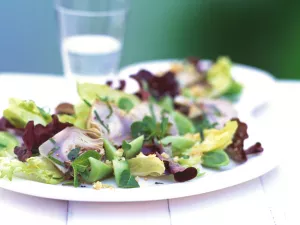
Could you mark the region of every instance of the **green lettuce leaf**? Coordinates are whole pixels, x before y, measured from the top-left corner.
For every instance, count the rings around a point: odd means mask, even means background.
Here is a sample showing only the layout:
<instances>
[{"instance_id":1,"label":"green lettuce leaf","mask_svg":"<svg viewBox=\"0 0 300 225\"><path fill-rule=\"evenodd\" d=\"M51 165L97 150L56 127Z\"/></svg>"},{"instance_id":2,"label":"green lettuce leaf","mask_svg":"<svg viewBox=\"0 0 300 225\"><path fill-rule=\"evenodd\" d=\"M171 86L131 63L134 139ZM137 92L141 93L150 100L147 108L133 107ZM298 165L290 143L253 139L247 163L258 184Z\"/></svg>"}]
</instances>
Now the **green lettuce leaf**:
<instances>
[{"instance_id":1,"label":"green lettuce leaf","mask_svg":"<svg viewBox=\"0 0 300 225\"><path fill-rule=\"evenodd\" d=\"M229 58L225 57L222 57L218 58L216 63L212 65L212 66L208 71L207 75L207 79L208 83L212 86L211 93L212 97L217 97L222 95L227 92L230 87L231 87L232 81L231 70L232 64Z\"/></svg>"},{"instance_id":2,"label":"green lettuce leaf","mask_svg":"<svg viewBox=\"0 0 300 225\"><path fill-rule=\"evenodd\" d=\"M207 152L203 154L202 159L202 165L205 167L219 169L220 167L228 165L230 161L228 156L224 150L215 150L213 151Z\"/></svg>"},{"instance_id":3,"label":"green lettuce leaf","mask_svg":"<svg viewBox=\"0 0 300 225\"><path fill-rule=\"evenodd\" d=\"M34 124L41 124L45 126L46 125L52 120L51 115L47 113L41 108L36 105L34 101L28 100L30 101L24 101L19 99L13 98L12 97L9 101L9 106L8 108L4 110L3 115L9 122L17 128L24 128L29 121L34 121Z\"/></svg>"},{"instance_id":4,"label":"green lettuce leaf","mask_svg":"<svg viewBox=\"0 0 300 225\"><path fill-rule=\"evenodd\" d=\"M218 130L219 129L208 129L204 130L204 140L198 145L193 147L193 149L191 152L192 155L201 155L202 153L220 149L222 150L232 143L232 140L235 133L237 129L238 125L236 121L228 121L222 129Z\"/></svg>"},{"instance_id":5,"label":"green lettuce leaf","mask_svg":"<svg viewBox=\"0 0 300 225\"><path fill-rule=\"evenodd\" d=\"M10 155L13 156L14 154L14 148L19 145L19 142L16 137L11 134L7 132L0 132L0 157L5 157Z\"/></svg>"},{"instance_id":6,"label":"green lettuce leaf","mask_svg":"<svg viewBox=\"0 0 300 225\"><path fill-rule=\"evenodd\" d=\"M180 135L184 135L188 133L194 133L196 130L191 120L187 117L181 113L177 111L175 111L172 113L175 123Z\"/></svg>"},{"instance_id":7,"label":"green lettuce leaf","mask_svg":"<svg viewBox=\"0 0 300 225\"><path fill-rule=\"evenodd\" d=\"M57 168L47 159L43 157L33 157L29 158L26 162L22 162L18 160L7 157L0 157L0 178L6 177L11 181L14 176L43 183L52 184L59 184L64 180L63 176Z\"/></svg>"},{"instance_id":8,"label":"green lettuce leaf","mask_svg":"<svg viewBox=\"0 0 300 225\"><path fill-rule=\"evenodd\" d=\"M128 161L130 170L132 175L137 176L159 176L163 174L165 170L165 167L163 161L162 161L154 155L144 156L146 155L141 154L136 157L129 160Z\"/></svg>"},{"instance_id":9,"label":"green lettuce leaf","mask_svg":"<svg viewBox=\"0 0 300 225\"><path fill-rule=\"evenodd\" d=\"M76 118L75 122L73 124L77 127L82 129L86 129L87 123L87 121L90 115L90 107L87 103L83 102L80 103L74 106L75 110L75 114Z\"/></svg>"},{"instance_id":10,"label":"green lettuce leaf","mask_svg":"<svg viewBox=\"0 0 300 225\"><path fill-rule=\"evenodd\" d=\"M76 120L76 117L72 116L73 115L62 114L57 116L59 117L58 118L60 122L65 123L69 123L74 124Z\"/></svg>"},{"instance_id":11,"label":"green lettuce leaf","mask_svg":"<svg viewBox=\"0 0 300 225\"><path fill-rule=\"evenodd\" d=\"M243 85L234 80L233 81L230 87L223 95L223 97L229 100L234 102L234 101L238 100L239 97L243 89Z\"/></svg>"}]
</instances>

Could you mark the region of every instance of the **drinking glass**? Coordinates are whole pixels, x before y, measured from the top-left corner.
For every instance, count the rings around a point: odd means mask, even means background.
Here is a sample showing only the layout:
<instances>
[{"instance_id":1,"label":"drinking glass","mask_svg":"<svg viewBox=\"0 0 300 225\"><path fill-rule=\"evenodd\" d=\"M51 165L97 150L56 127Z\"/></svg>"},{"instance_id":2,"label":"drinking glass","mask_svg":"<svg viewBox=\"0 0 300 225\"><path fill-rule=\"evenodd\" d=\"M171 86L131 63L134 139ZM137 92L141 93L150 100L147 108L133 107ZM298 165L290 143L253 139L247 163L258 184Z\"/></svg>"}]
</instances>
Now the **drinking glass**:
<instances>
[{"instance_id":1,"label":"drinking glass","mask_svg":"<svg viewBox=\"0 0 300 225\"><path fill-rule=\"evenodd\" d=\"M118 68L122 50L125 27L125 23L129 6L129 0L56 0L56 7L61 40L61 50L63 66L65 76L73 78L77 80L84 80L95 81L100 77L114 74Z\"/></svg>"}]
</instances>

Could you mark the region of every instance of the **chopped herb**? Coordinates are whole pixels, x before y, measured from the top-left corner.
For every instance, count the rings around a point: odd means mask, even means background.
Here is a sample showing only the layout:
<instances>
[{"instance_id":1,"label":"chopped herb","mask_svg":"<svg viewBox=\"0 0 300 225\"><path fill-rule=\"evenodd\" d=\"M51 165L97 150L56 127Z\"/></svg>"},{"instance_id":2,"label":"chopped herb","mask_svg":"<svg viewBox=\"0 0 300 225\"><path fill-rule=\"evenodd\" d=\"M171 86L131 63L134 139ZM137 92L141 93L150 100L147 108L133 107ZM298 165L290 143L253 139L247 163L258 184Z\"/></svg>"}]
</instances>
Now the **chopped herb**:
<instances>
[{"instance_id":1,"label":"chopped herb","mask_svg":"<svg viewBox=\"0 0 300 225\"><path fill-rule=\"evenodd\" d=\"M104 123L101 119L99 115L95 109L94 111L94 115L95 113L96 118L102 126L106 129L108 133L110 133L110 129L109 129L108 125L104 124Z\"/></svg>"},{"instance_id":2,"label":"chopped herb","mask_svg":"<svg viewBox=\"0 0 300 225\"><path fill-rule=\"evenodd\" d=\"M67 157L68 157L69 160L74 161L79 155L79 153L81 149L79 147L75 147L77 148L72 149L69 153Z\"/></svg>"},{"instance_id":3,"label":"chopped herb","mask_svg":"<svg viewBox=\"0 0 300 225\"><path fill-rule=\"evenodd\" d=\"M50 118L51 118L49 114L42 108L37 106L38 109L43 118L47 119Z\"/></svg>"},{"instance_id":4,"label":"chopped herb","mask_svg":"<svg viewBox=\"0 0 300 225\"><path fill-rule=\"evenodd\" d=\"M125 151L127 151L131 149L131 145L127 142L124 140L122 144L122 149Z\"/></svg>"},{"instance_id":5,"label":"chopped herb","mask_svg":"<svg viewBox=\"0 0 300 225\"><path fill-rule=\"evenodd\" d=\"M88 101L85 99L83 99L84 103L89 107L92 107L92 104Z\"/></svg>"},{"instance_id":6,"label":"chopped herb","mask_svg":"<svg viewBox=\"0 0 300 225\"><path fill-rule=\"evenodd\" d=\"M50 138L49 141L55 145L56 143L56 141L52 138Z\"/></svg>"},{"instance_id":7,"label":"chopped herb","mask_svg":"<svg viewBox=\"0 0 300 225\"><path fill-rule=\"evenodd\" d=\"M154 98L150 96L149 103L149 107L151 115L151 116L153 119L156 124L157 119L156 121L156 116L154 112L154 109L153 102L155 102L155 99Z\"/></svg>"},{"instance_id":8,"label":"chopped herb","mask_svg":"<svg viewBox=\"0 0 300 225\"><path fill-rule=\"evenodd\" d=\"M65 167L65 166L64 162L61 161L49 154L48 153L48 158L56 164L61 166Z\"/></svg>"},{"instance_id":9,"label":"chopped herb","mask_svg":"<svg viewBox=\"0 0 300 225\"><path fill-rule=\"evenodd\" d=\"M134 105L130 99L125 97L122 98L121 97L118 103L118 107L121 109L127 111L125 112L129 112L134 106Z\"/></svg>"},{"instance_id":10,"label":"chopped herb","mask_svg":"<svg viewBox=\"0 0 300 225\"><path fill-rule=\"evenodd\" d=\"M97 96L101 101L105 102L107 106L109 109L109 113L106 118L109 119L113 113L113 110L108 98L106 97L100 97L98 94Z\"/></svg>"},{"instance_id":11,"label":"chopped herb","mask_svg":"<svg viewBox=\"0 0 300 225\"><path fill-rule=\"evenodd\" d=\"M167 134L169 126L169 121L167 117L162 117L162 121L160 125L162 126L160 126L161 128L161 132L159 136L160 140L161 139Z\"/></svg>"},{"instance_id":12,"label":"chopped herb","mask_svg":"<svg viewBox=\"0 0 300 225\"><path fill-rule=\"evenodd\" d=\"M210 106L212 107L214 111L214 115L220 117L222 116L222 112L214 105Z\"/></svg>"},{"instance_id":13,"label":"chopped herb","mask_svg":"<svg viewBox=\"0 0 300 225\"><path fill-rule=\"evenodd\" d=\"M201 137L201 140L204 140L204 135L203 131L206 129L210 129L215 128L218 123L212 123L208 120L206 115L204 115L201 119L195 120L193 122L197 132L199 132Z\"/></svg>"},{"instance_id":14,"label":"chopped herb","mask_svg":"<svg viewBox=\"0 0 300 225\"><path fill-rule=\"evenodd\" d=\"M165 183L159 182L155 182L156 185L163 184Z\"/></svg>"}]
</instances>

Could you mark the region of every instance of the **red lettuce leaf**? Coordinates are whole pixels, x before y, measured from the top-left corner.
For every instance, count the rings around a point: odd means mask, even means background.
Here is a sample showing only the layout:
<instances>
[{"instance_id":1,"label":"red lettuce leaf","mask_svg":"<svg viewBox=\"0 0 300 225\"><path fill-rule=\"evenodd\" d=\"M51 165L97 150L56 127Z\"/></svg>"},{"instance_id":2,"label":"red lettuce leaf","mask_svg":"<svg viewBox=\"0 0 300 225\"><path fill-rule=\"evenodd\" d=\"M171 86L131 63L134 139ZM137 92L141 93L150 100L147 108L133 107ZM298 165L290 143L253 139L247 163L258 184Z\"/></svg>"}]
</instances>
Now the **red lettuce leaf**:
<instances>
[{"instance_id":1,"label":"red lettuce leaf","mask_svg":"<svg viewBox=\"0 0 300 225\"><path fill-rule=\"evenodd\" d=\"M115 89L122 91L125 89L126 85L126 81L122 79L120 80L119 81L119 87ZM107 82L106 80L106 85L110 87L112 87L113 83L113 81L112 80L108 80Z\"/></svg>"},{"instance_id":2,"label":"red lettuce leaf","mask_svg":"<svg viewBox=\"0 0 300 225\"><path fill-rule=\"evenodd\" d=\"M175 181L180 182L184 182L192 179L196 177L197 175L197 169L193 167L190 167L186 168L175 162L171 159L164 158L161 154L165 152L161 144L153 143L151 144L146 144L142 146L141 152L145 155L156 154L157 157L162 161L163 161L166 169L164 174L173 174L174 176Z\"/></svg>"},{"instance_id":3,"label":"red lettuce leaf","mask_svg":"<svg viewBox=\"0 0 300 225\"><path fill-rule=\"evenodd\" d=\"M186 168L175 162L171 159L167 159L163 157L162 156L160 153L156 153L157 157L164 162L166 169L166 173L169 174L173 174L174 176L175 181L180 182L184 182L192 179L196 177L197 175L197 169L193 167L190 167Z\"/></svg>"},{"instance_id":4,"label":"red lettuce leaf","mask_svg":"<svg viewBox=\"0 0 300 225\"><path fill-rule=\"evenodd\" d=\"M4 117L0 118L0 131L11 131L15 134L21 136L23 135L24 129L22 128L17 128L13 125Z\"/></svg>"},{"instance_id":5,"label":"red lettuce leaf","mask_svg":"<svg viewBox=\"0 0 300 225\"><path fill-rule=\"evenodd\" d=\"M159 99L165 96L169 96L173 98L179 94L179 85L177 81L176 82L175 74L172 72L167 72L161 76L156 76L150 72L145 70L141 70L136 74L130 76L134 79L139 83L140 88L144 91L143 83L146 83L150 93L154 98Z\"/></svg>"},{"instance_id":6,"label":"red lettuce leaf","mask_svg":"<svg viewBox=\"0 0 300 225\"><path fill-rule=\"evenodd\" d=\"M256 143L248 148L249 149L245 150L245 152L247 155L252 154L260 153L263 152L264 149L263 148L260 142L258 142Z\"/></svg>"},{"instance_id":7,"label":"red lettuce leaf","mask_svg":"<svg viewBox=\"0 0 300 225\"><path fill-rule=\"evenodd\" d=\"M66 128L66 127L73 126L72 124L68 123L61 123L56 115L52 115L52 120L48 125L44 126L40 124L34 125L34 121L29 121L26 126L25 129L24 133L22 137L23 141L23 145L20 147L16 147L13 152L17 155L19 160L21 161L25 161L34 154L39 154L38 150L39 146L59 132Z\"/></svg>"},{"instance_id":8,"label":"red lettuce leaf","mask_svg":"<svg viewBox=\"0 0 300 225\"><path fill-rule=\"evenodd\" d=\"M233 121L237 121L238 125L238 127L234 136L232 142L225 150L231 159L237 162L242 163L247 161L247 154L251 154L261 152L264 150L259 142L252 146L248 149L245 152L244 147L244 141L249 137L247 131L247 124L242 122L237 118L235 118L231 120Z\"/></svg>"},{"instance_id":9,"label":"red lettuce leaf","mask_svg":"<svg viewBox=\"0 0 300 225\"><path fill-rule=\"evenodd\" d=\"M151 154L153 154L160 153L160 154L164 152L164 151L161 145L157 144L144 144L141 150L142 153L147 156Z\"/></svg>"}]
</instances>

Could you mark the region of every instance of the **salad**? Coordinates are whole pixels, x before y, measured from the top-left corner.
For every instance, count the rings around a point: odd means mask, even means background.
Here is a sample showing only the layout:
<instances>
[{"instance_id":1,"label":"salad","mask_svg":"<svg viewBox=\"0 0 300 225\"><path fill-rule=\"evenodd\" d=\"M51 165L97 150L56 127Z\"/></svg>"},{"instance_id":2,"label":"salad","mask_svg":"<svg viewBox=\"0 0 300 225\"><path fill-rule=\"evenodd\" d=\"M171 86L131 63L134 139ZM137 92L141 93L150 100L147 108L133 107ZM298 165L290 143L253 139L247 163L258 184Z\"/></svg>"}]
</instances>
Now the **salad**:
<instances>
[{"instance_id":1,"label":"salad","mask_svg":"<svg viewBox=\"0 0 300 225\"><path fill-rule=\"evenodd\" d=\"M234 80L230 74L231 64L229 58L220 58L209 67L206 72L196 70L199 63L184 65L191 69L194 64L193 75L184 75L186 68L177 69L176 73L172 70L159 75L143 70L131 76L139 85L138 93L130 94L123 91L126 85L125 81L121 80L119 88L112 88L112 82L108 80L107 84L77 83L77 91L81 100L75 104L67 103L61 103L50 113L31 100L24 100L13 98L9 99L9 105L3 112L3 116L0 120L0 178L11 180L16 177L49 184L61 184L79 187L85 184L92 184L96 187L110 187L104 183L107 178L113 177L118 188L135 188L140 186L138 177L171 177L176 182L185 182L203 176L203 167L217 170L224 169L232 161L239 163L246 163L248 155L262 152L264 147L258 142L248 148L244 148L244 140L248 138L246 123L239 120L228 95L237 94L242 90L241 85ZM187 80L194 76L193 81Z\"/></svg>"}]
</instances>

